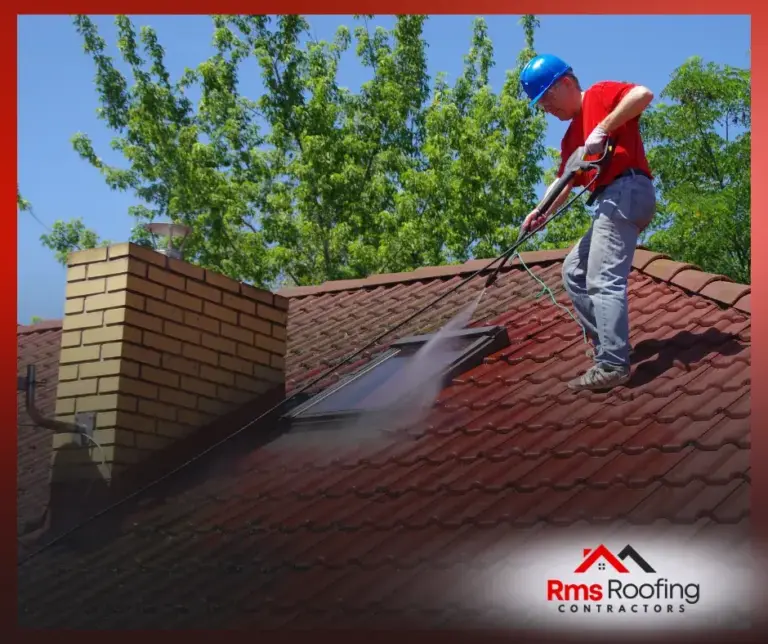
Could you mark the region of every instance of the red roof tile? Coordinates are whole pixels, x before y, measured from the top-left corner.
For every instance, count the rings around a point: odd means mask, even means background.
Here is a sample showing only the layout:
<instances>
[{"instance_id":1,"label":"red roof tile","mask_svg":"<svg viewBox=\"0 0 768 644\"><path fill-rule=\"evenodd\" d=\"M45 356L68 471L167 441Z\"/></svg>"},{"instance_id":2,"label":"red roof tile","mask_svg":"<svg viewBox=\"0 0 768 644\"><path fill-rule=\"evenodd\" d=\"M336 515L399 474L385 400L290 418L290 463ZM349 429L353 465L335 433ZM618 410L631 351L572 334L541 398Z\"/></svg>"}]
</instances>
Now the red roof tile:
<instances>
[{"instance_id":1,"label":"red roof tile","mask_svg":"<svg viewBox=\"0 0 768 644\"><path fill-rule=\"evenodd\" d=\"M506 326L510 345L444 388L427 422L411 432L377 436L328 432L288 435L255 447L260 429L241 434L214 457L73 534L20 568L20 623L55 627L254 626L267 627L484 625L487 614L477 613L477 592L463 573L493 561L495 545L512 538L522 547L542 535L576 523L646 524L665 531L672 525L689 525L691 535L715 530L737 545L749 535L750 306L729 307L748 298L748 289L716 276L688 279L692 292L668 282L694 270L640 249L630 281L631 338L635 351L632 382L608 394L570 393L564 383L588 365L580 329L515 261L481 299L472 323ZM451 271L439 270L282 291L289 301L287 370L294 389L449 289L480 266L475 261ZM436 330L478 293L484 280L478 278L384 340ZM561 251L523 260L567 304L560 287Z\"/></svg>"}]
</instances>

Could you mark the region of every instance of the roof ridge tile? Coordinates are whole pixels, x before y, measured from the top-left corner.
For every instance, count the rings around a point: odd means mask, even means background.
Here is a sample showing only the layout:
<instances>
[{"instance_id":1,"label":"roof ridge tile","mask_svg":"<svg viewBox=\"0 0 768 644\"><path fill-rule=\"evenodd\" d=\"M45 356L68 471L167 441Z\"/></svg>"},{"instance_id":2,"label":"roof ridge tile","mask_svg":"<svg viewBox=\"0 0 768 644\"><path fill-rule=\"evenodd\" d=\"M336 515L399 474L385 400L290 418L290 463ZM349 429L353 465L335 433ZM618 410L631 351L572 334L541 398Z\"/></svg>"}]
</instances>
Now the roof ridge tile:
<instances>
[{"instance_id":1,"label":"roof ridge tile","mask_svg":"<svg viewBox=\"0 0 768 644\"><path fill-rule=\"evenodd\" d=\"M636 269L645 272L646 267L652 262L658 259L671 259L668 255L650 250L643 246L638 245L633 256L632 266Z\"/></svg>"},{"instance_id":2,"label":"roof ridge tile","mask_svg":"<svg viewBox=\"0 0 768 644\"><path fill-rule=\"evenodd\" d=\"M751 286L737 283L727 276L706 272L693 263L675 261L667 254L650 250L642 244L637 246L632 263L633 268L655 279L677 286L690 293L697 294L724 305L733 307L744 313L752 313L750 300ZM319 285L281 288L276 292L286 298L297 298L343 291L462 276L482 269L492 263L494 259L472 259L463 263L421 267L409 272L377 274L362 279L327 281ZM562 261L572 249L568 247L563 249L528 251L520 254L525 265L539 265ZM507 262L503 270L509 271L512 266L521 266L520 259L516 258Z\"/></svg>"},{"instance_id":3,"label":"roof ridge tile","mask_svg":"<svg viewBox=\"0 0 768 644\"><path fill-rule=\"evenodd\" d=\"M742 312L751 314L751 292L744 294L735 301L732 305L733 307Z\"/></svg>"},{"instance_id":4,"label":"roof ridge tile","mask_svg":"<svg viewBox=\"0 0 768 644\"><path fill-rule=\"evenodd\" d=\"M725 278L721 278L711 282L700 291L699 295L716 301L728 306L732 306L741 298L751 293L751 286L736 283Z\"/></svg>"},{"instance_id":5,"label":"roof ridge tile","mask_svg":"<svg viewBox=\"0 0 768 644\"><path fill-rule=\"evenodd\" d=\"M39 332L48 331L61 330L63 325L62 319L51 319L49 320L45 320L27 325L17 324L17 335L25 335Z\"/></svg>"},{"instance_id":6,"label":"roof ridge tile","mask_svg":"<svg viewBox=\"0 0 768 644\"><path fill-rule=\"evenodd\" d=\"M751 292L751 285L741 284L725 275L710 273L693 264L684 262L678 262L660 253L654 253L638 246L632 265L638 270L654 278L677 286L691 293L696 294L724 305L735 308L746 313L751 313L749 296ZM735 306L738 302L742 302L740 306Z\"/></svg>"},{"instance_id":7,"label":"roof ridge tile","mask_svg":"<svg viewBox=\"0 0 768 644\"><path fill-rule=\"evenodd\" d=\"M472 273L483 269L499 258L480 258L468 260L460 264L450 264L420 267L412 271L392 273L375 274L365 278L350 280L339 280L327 281L317 285L292 287L284 287L275 292L285 297L304 297L310 295L318 295L334 292L378 286L391 285L417 281L456 277ZM525 265L542 265L562 261L570 250L570 247L562 249L527 251L520 254ZM506 262L503 270L508 270L513 266L520 266L520 260L516 257L512 260Z\"/></svg>"},{"instance_id":8,"label":"roof ridge tile","mask_svg":"<svg viewBox=\"0 0 768 644\"><path fill-rule=\"evenodd\" d=\"M653 278L679 287L688 292L700 295L724 305L733 307L744 313L751 313L750 285L741 284L726 276L707 272L692 263L674 261L666 254L652 251L639 244L634 254L632 264L633 268ZM412 271L371 275L367 278L327 281L317 285L281 288L275 293L286 298L297 298L323 295L336 292L396 285L410 282L429 281L437 279L459 277L482 269L495 260L491 259L473 259L463 263L421 267ZM541 265L562 261L572 248L529 251L520 254L526 266ZM17 336L52 330L61 330L63 321L51 319L28 325L17 324ZM511 267L520 266L520 259L516 257L505 264L503 271L509 271Z\"/></svg>"},{"instance_id":9,"label":"roof ridge tile","mask_svg":"<svg viewBox=\"0 0 768 644\"><path fill-rule=\"evenodd\" d=\"M698 266L689 263L681 262L666 258L656 258L651 261L642 269L644 273L671 283L680 272L687 270L702 272Z\"/></svg>"}]
</instances>

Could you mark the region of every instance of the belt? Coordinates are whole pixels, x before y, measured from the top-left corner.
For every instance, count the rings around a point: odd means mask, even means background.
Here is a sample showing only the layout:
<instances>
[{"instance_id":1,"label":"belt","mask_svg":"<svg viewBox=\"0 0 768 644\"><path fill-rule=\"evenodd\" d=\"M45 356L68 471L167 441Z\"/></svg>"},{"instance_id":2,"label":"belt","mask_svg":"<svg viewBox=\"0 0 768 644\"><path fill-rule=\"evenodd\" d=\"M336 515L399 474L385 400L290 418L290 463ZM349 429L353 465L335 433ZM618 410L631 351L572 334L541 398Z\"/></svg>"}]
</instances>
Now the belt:
<instances>
[{"instance_id":1,"label":"belt","mask_svg":"<svg viewBox=\"0 0 768 644\"><path fill-rule=\"evenodd\" d=\"M652 180L651 176L645 170L634 168L630 168L615 176L608 184L602 185L595 189L585 204L591 206L595 199L610 185L614 182L622 178L640 175Z\"/></svg>"}]
</instances>

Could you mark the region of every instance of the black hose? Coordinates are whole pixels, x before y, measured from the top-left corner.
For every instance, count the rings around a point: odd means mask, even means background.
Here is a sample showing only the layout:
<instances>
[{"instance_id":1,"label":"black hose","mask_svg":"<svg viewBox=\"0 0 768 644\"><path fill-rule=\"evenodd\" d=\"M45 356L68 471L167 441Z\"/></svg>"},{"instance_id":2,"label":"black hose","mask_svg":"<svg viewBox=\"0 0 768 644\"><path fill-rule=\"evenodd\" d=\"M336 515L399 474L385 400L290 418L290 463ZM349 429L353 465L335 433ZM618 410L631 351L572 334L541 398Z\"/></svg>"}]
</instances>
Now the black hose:
<instances>
[{"instance_id":1,"label":"black hose","mask_svg":"<svg viewBox=\"0 0 768 644\"><path fill-rule=\"evenodd\" d=\"M522 229L517 241L496 260L503 258L503 260L499 265L488 277L485 284L485 288L489 287L496 281L498 273L503 267L510 257L527 241L535 234L541 230L572 206L575 201L584 194L599 176L599 172L584 188L584 189L563 206L538 227L527 232Z\"/></svg>"},{"instance_id":2,"label":"black hose","mask_svg":"<svg viewBox=\"0 0 768 644\"><path fill-rule=\"evenodd\" d=\"M166 474L154 480L132 493L127 495L54 538L17 563L19 567L68 536L91 522L133 499L182 470L276 411L320 381L328 377L342 366L376 344L389 334L405 325L449 295L501 260L503 261L490 277L494 279L508 257L535 233L572 205L574 201L580 197L599 176L601 166L597 166L597 174L577 196L562 207L540 227L521 236L509 249L485 266L476 271L401 322L381 334L357 351L353 353L303 387L224 438ZM612 146L609 141L605 155L597 162L588 162L581 160L582 150L577 150L568 162L564 176L557 182L563 184L559 190L552 190L542 203L549 203L549 208L566 183L570 181L575 174L593 168L602 163Z\"/></svg>"}]
</instances>

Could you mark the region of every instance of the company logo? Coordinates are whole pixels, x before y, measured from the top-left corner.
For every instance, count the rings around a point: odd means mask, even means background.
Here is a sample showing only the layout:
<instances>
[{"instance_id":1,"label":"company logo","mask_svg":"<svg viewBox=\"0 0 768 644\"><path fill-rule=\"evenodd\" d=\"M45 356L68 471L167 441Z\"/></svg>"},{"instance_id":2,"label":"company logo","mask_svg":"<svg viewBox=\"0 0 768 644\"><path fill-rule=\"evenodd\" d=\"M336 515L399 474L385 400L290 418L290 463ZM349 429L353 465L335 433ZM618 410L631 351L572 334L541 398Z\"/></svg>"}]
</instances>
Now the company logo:
<instances>
[{"instance_id":1,"label":"company logo","mask_svg":"<svg viewBox=\"0 0 768 644\"><path fill-rule=\"evenodd\" d=\"M617 553L601 544L595 548L583 548L581 563L572 572L578 576L571 580L557 578L547 579L546 600L555 605L559 613L596 613L600 614L621 613L684 613L687 607L697 604L701 598L699 584L674 581L658 576L653 566L632 546L628 544ZM591 577L586 583L583 577Z\"/></svg>"},{"instance_id":2,"label":"company logo","mask_svg":"<svg viewBox=\"0 0 768 644\"><path fill-rule=\"evenodd\" d=\"M599 570L606 570L606 564L611 565L618 573L629 573L629 570L622 562L628 558L632 559L643 572L648 573L655 573L655 571L648 563L630 544L626 546L620 551L618 555L615 555L607 548L602 544L593 550L588 548L584 548L583 555L584 559L580 565L575 569L575 573L584 573L590 569L596 563Z\"/></svg>"}]
</instances>

